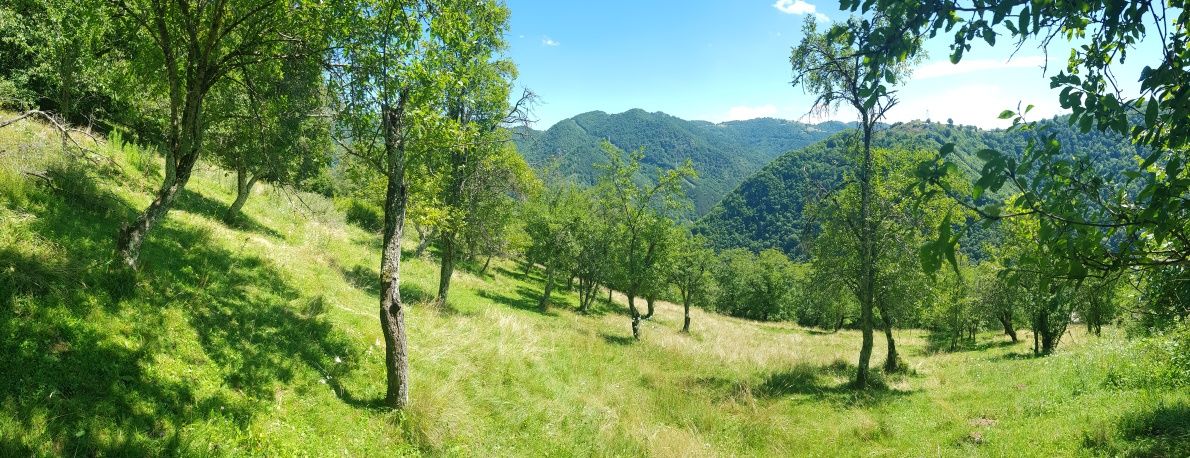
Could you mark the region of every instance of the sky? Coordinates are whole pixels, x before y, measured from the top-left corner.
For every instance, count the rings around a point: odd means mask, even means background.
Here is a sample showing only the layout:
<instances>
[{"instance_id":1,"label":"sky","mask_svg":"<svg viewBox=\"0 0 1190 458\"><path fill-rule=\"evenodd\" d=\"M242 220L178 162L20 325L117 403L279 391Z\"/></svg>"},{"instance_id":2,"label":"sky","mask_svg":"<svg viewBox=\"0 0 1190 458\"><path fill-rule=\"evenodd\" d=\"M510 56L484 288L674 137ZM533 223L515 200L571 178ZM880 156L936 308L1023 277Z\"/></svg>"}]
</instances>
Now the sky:
<instances>
[{"instance_id":1,"label":"sky","mask_svg":"<svg viewBox=\"0 0 1190 458\"><path fill-rule=\"evenodd\" d=\"M536 129L545 129L563 119L594 110L617 113L635 108L666 113L683 118L717 122L765 117L817 122L831 119L852 120L853 114L807 115L813 98L791 85L790 52L801 38L801 27L809 16L824 24L849 17L837 9L838 1L820 0L628 0L580 1L560 0L506 0L511 12L508 55L519 65L518 86L532 89L540 98L534 112ZM912 79L899 89L900 104L887 115L888 122L928 119L989 128L1006 127L1011 122L997 119L1001 111L1032 104L1031 118L1040 118L1062 113L1056 91L1049 89L1049 77L1064 67L1071 45L1064 43L1050 47L1049 73L1042 72L1047 57L1036 47L1024 47L1013 56L1011 42L994 48L981 44L973 47L958 65L949 64L949 36L926 42L928 57L915 70ZM1141 49L1120 73L1126 82L1134 81L1143 61L1153 62L1160 50L1160 44Z\"/></svg>"}]
</instances>

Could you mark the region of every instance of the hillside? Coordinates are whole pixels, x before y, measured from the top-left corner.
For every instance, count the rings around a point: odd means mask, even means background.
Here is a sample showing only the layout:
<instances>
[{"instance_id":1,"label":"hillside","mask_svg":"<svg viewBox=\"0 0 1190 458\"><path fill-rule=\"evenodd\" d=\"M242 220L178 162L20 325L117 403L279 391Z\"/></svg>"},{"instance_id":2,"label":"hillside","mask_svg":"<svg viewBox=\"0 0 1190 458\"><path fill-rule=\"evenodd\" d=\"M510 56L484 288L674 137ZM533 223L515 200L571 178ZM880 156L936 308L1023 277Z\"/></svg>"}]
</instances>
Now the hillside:
<instances>
[{"instance_id":1,"label":"hillside","mask_svg":"<svg viewBox=\"0 0 1190 458\"><path fill-rule=\"evenodd\" d=\"M840 132L823 141L783 155L744 181L712 208L698 221L697 230L706 235L718 249L743 248L758 251L768 248L778 248L793 257L804 256L800 249L801 238L814 232L814 227L808 227L803 214L807 201L838 185L848 165L846 153L850 132ZM975 176L982 164L975 154L978 150L987 148L1017 154L1025 147L1028 134L1016 131L983 130L970 126L960 126L916 121L883 128L873 138L874 147L937 151L944 143L955 143L955 152L951 157L967 175ZM1094 158L1097 165L1107 170L1119 170L1124 162L1131 161L1135 150L1128 142L1094 133L1082 134L1061 120L1042 123L1058 135L1066 150L1076 151Z\"/></svg>"},{"instance_id":2,"label":"hillside","mask_svg":"<svg viewBox=\"0 0 1190 458\"><path fill-rule=\"evenodd\" d=\"M690 158L700 177L688 185L687 191L694 203L696 214L702 215L743 180L783 153L811 144L845 128L843 123L829 122L813 125L769 118L719 123L683 120L660 112L651 113L635 109L619 114L609 114L598 111L586 113L561 121L544 131L522 128L515 129L514 139L519 150L530 164L540 169L556 158L563 174L576 177L582 183L593 183L598 173L596 165L607 161L599 144L605 139L627 152L644 147L644 178L655 178L657 170L679 166Z\"/></svg>"},{"instance_id":3,"label":"hillside","mask_svg":"<svg viewBox=\"0 0 1190 458\"><path fill-rule=\"evenodd\" d=\"M1076 330L1054 357L1030 358L1028 343L1011 344L999 335L981 334L977 345L952 353L938 353L921 331L896 331L911 372L885 377L887 388L858 393L845 387L860 338L852 330L831 334L784 324L760 323L695 312L693 334L679 334L680 309L663 302L640 342L633 341L621 305L600 302L593 316L576 315L574 293L558 292L568 305L543 313L535 306L542 280L506 260L484 274L458 271L450 308L438 311L424 306L436 280L436 263L407 254L401 293L414 303L408 316L413 401L408 411L396 414L378 406L384 392L382 340L377 318L379 237L352 225L323 197L261 186L245 207L246 223L231 228L218 221L223 207L232 199L233 179L222 169L200 166L180 202L144 246L141 270L134 286L108 274L116 227L149 200L162 164L153 151L130 145L85 142L96 155L63 156L58 137L37 124L23 122L0 130L0 368L0 456L402 456L568 456L1015 455L1062 456L1083 454L1177 456L1190 452L1189 393L1172 388L1129 388L1128 378L1142 362L1111 328L1100 339Z\"/></svg>"}]
</instances>

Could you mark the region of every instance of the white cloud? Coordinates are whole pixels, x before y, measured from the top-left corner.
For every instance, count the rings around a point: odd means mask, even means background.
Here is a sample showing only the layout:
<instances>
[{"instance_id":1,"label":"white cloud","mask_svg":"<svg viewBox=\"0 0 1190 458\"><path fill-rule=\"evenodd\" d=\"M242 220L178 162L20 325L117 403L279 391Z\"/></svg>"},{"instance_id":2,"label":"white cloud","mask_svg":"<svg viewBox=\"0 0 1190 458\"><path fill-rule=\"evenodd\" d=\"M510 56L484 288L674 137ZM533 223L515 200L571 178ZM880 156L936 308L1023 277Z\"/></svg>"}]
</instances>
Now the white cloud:
<instances>
[{"instance_id":1,"label":"white cloud","mask_svg":"<svg viewBox=\"0 0 1190 458\"><path fill-rule=\"evenodd\" d=\"M777 0L773 5L773 7L784 13L798 15L812 14L821 22L829 21L829 18L825 15L816 11L816 6L803 0Z\"/></svg>"},{"instance_id":2,"label":"white cloud","mask_svg":"<svg viewBox=\"0 0 1190 458\"><path fill-rule=\"evenodd\" d=\"M949 60L938 60L927 63L919 67L914 71L912 76L914 80L921 80L946 77L993 70L1030 67L1039 68L1046 63L1045 57L1039 55L1022 57L1006 61L1002 61L991 59L974 59L961 61L957 64L951 64Z\"/></svg>"},{"instance_id":3,"label":"white cloud","mask_svg":"<svg viewBox=\"0 0 1190 458\"><path fill-rule=\"evenodd\" d=\"M548 46L551 47L556 47L560 45L560 42L554 40L547 36L543 36L541 41L542 45Z\"/></svg>"},{"instance_id":4,"label":"white cloud","mask_svg":"<svg viewBox=\"0 0 1190 458\"><path fill-rule=\"evenodd\" d=\"M734 106L729 109L725 116L720 117L720 121L732 121L768 117L776 117L780 111L775 105L769 104L768 105L752 106Z\"/></svg>"},{"instance_id":5,"label":"white cloud","mask_svg":"<svg viewBox=\"0 0 1190 458\"><path fill-rule=\"evenodd\" d=\"M998 119L999 113L1006 109L1016 109L1019 102L1022 109L1029 104L1036 105L1025 117L1030 120L1044 119L1063 112L1053 95L1046 94L1034 99L1022 99L1020 92L998 84L968 84L940 90L915 90L913 94L903 94L902 102L891 110L886 119L890 122L930 119L935 122L945 122L949 118L957 124L978 126L984 128L1003 128L1011 125L1011 120Z\"/></svg>"}]
</instances>

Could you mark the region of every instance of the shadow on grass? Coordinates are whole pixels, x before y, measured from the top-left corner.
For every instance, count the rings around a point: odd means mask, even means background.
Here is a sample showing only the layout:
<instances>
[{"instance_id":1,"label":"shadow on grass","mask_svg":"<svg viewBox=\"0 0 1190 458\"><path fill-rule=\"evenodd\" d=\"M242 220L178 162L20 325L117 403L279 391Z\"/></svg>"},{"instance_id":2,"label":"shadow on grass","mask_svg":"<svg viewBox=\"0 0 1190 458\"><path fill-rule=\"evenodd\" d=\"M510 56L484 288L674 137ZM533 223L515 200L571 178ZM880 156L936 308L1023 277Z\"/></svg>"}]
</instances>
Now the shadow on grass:
<instances>
[{"instance_id":1,"label":"shadow on grass","mask_svg":"<svg viewBox=\"0 0 1190 458\"><path fill-rule=\"evenodd\" d=\"M0 438L0 455L159 456L230 452L214 441L224 438L193 437L193 424L244 430L257 415L269 411L277 389L300 378L338 378L356 368L364 353L322 316L323 307L308 307L303 315L294 304L309 304L266 259L221 247L209 238L209 233L168 219L150 233L141 255L142 266L135 278L111 276L108 272L117 227L132 218L134 209L122 202L114 204L102 194L58 195L47 193L37 196L38 206L20 210L34 214L29 230L56 248L50 255L32 257L12 247L0 247L0 265L19 265L25 278L7 280L14 286L0 306L0 405L4 406L9 429L27 433ZM114 298L107 291L133 291ZM199 388L213 384L224 387L216 390Z\"/></svg>"},{"instance_id":2,"label":"shadow on grass","mask_svg":"<svg viewBox=\"0 0 1190 458\"><path fill-rule=\"evenodd\" d=\"M379 271L358 265L349 269L338 267L339 272L347 283L373 297L379 298L381 291L381 283ZM432 297L427 291L410 282L402 282L400 286L402 302L412 303L429 301Z\"/></svg>"},{"instance_id":3,"label":"shadow on grass","mask_svg":"<svg viewBox=\"0 0 1190 458\"><path fill-rule=\"evenodd\" d=\"M197 193L189 189L183 189L175 201L174 209L202 215L217 221L221 221L231 203L222 203ZM274 230L260 223L249 215L242 212L228 226L235 229L281 239L282 235Z\"/></svg>"},{"instance_id":4,"label":"shadow on grass","mask_svg":"<svg viewBox=\"0 0 1190 458\"><path fill-rule=\"evenodd\" d=\"M621 336L609 334L601 332L600 337L607 343L615 345L626 346L630 346L636 343L637 340L630 336Z\"/></svg>"},{"instance_id":5,"label":"shadow on grass","mask_svg":"<svg viewBox=\"0 0 1190 458\"><path fill-rule=\"evenodd\" d=\"M558 316L554 306L548 309L544 309L539 306L541 295L542 293L524 286L517 286L515 296L506 295L488 290L483 290L479 291L479 296L493 301L496 303L512 308L526 311L548 316Z\"/></svg>"},{"instance_id":6,"label":"shadow on grass","mask_svg":"<svg viewBox=\"0 0 1190 458\"><path fill-rule=\"evenodd\" d=\"M957 342L952 341L951 336L939 333L931 333L926 335L926 344L920 351L919 355L931 355L941 353L980 352L989 350L1015 346L1022 342L1013 342L1004 336L998 336L988 340L979 340L972 342L966 338L959 339Z\"/></svg>"},{"instance_id":7,"label":"shadow on grass","mask_svg":"<svg viewBox=\"0 0 1190 458\"><path fill-rule=\"evenodd\" d=\"M766 374L759 384L750 389L759 398L778 398L793 395L809 395L812 399L824 401L844 407L865 407L881 404L890 400L911 395L916 391L897 390L889 387L880 371L873 371L869 385L866 389L857 388L852 381L857 368L849 363L839 360L830 364L821 366L808 363L800 363L787 370Z\"/></svg>"},{"instance_id":8,"label":"shadow on grass","mask_svg":"<svg viewBox=\"0 0 1190 458\"><path fill-rule=\"evenodd\" d=\"M1181 457L1190 456L1190 404L1181 403L1171 404L1161 403L1147 411L1130 414L1118 421L1115 434L1111 436L1084 436L1084 447L1102 452L1104 455L1121 456Z\"/></svg>"}]
</instances>

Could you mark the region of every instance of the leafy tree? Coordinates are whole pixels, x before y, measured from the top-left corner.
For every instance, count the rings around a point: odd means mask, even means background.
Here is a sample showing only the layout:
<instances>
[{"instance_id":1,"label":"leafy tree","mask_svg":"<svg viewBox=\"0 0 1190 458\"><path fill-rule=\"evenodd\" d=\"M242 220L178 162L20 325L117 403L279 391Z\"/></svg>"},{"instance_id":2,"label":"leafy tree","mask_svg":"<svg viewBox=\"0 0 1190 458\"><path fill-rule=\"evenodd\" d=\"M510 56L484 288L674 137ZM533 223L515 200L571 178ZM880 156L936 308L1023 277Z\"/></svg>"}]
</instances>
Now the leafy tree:
<instances>
[{"instance_id":1,"label":"leafy tree","mask_svg":"<svg viewBox=\"0 0 1190 458\"><path fill-rule=\"evenodd\" d=\"M577 254L580 250L579 241L581 214L584 207L583 196L577 186L572 183L556 180L549 180L544 191L526 204L524 213L525 229L531 242L527 252L529 264L539 263L544 266L544 289L538 305L543 310L549 307L551 294L555 284L555 280L560 273L569 272Z\"/></svg>"},{"instance_id":2,"label":"leafy tree","mask_svg":"<svg viewBox=\"0 0 1190 458\"><path fill-rule=\"evenodd\" d=\"M684 316L682 332L689 333L691 320L690 313L690 305L705 305L713 288L713 279L711 270L714 265L716 257L714 251L709 248L709 243L705 237L693 235L686 231L676 231L675 236L679 238L672 261L673 265L669 270L670 276L670 281L677 289L681 299L684 311Z\"/></svg>"},{"instance_id":3,"label":"leafy tree","mask_svg":"<svg viewBox=\"0 0 1190 458\"><path fill-rule=\"evenodd\" d=\"M919 38L944 32L953 34L951 61L957 63L981 40L991 46L1010 41L1017 47L1034 44L1047 51L1056 40L1078 40L1081 45L1070 50L1063 69L1050 78L1051 87L1059 89L1058 102L1072 113L1066 120L1083 132L1094 130L1126 137L1139 148L1140 159L1123 170L1106 171L1090 156L1038 123L1025 120L1030 108L1003 111L1001 118L1014 120L1014 128L1036 134L1019 157L993 148L979 153L984 164L970 195L945 189L988 218L1037 217L1048 222L1036 234L1054 259L1052 274L1076 279L1134 267L1146 269L1190 263L1190 209L1183 203L1190 188L1186 158L1190 127L1185 121L1190 109L1183 101L1190 74L1185 64L1190 58L1190 36L1182 32L1190 19L1178 2L1059 2L940 0L925 1L883 0L865 2L841 1L843 9L881 14L892 19L880 28L882 39L865 49L868 65L874 70L898 64L920 52ZM1118 77L1111 64L1136 57L1134 50L1150 46L1162 49L1139 73L1139 93L1130 97L1119 91ZM921 174L925 181L935 181L946 174L950 159L945 154ZM1015 196L1009 202L979 201L982 192L1002 189ZM931 245L931 256L940 257L954 250L954 239ZM1003 210L1010 206L1020 210L1012 214Z\"/></svg>"},{"instance_id":4,"label":"leafy tree","mask_svg":"<svg viewBox=\"0 0 1190 458\"><path fill-rule=\"evenodd\" d=\"M441 142L443 123L433 105L436 96L449 81L427 59L427 49L432 47L442 29L427 23L433 9L419 1L359 0L326 4L326 13L333 51L329 53L330 88L335 100L336 115L335 137L340 146L383 178L384 188L380 303L379 316L385 343L385 362L387 383L385 405L402 410L409 402L407 334L405 328L405 307L400 295L401 239L404 232L410 187L407 171L422 163Z\"/></svg>"},{"instance_id":5,"label":"leafy tree","mask_svg":"<svg viewBox=\"0 0 1190 458\"><path fill-rule=\"evenodd\" d=\"M859 304L862 341L855 382L858 387L867 387L869 379L869 364L873 343L873 313L876 289L876 246L879 235L876 221L872 218L873 196L872 135L877 124L896 102L895 91L889 91L882 81L895 82L903 78L909 70L906 64L876 68L865 65L865 56L861 53L882 36L873 32L883 26L884 20L879 17L875 19L854 18L831 27L828 31L819 32L814 18L808 18L803 28L804 40L793 50L790 60L794 73L793 83L815 96L814 110L825 111L832 110L845 103L858 114L860 136L855 161L859 201L857 218L849 225L855 241L858 269L856 293Z\"/></svg>"},{"instance_id":6,"label":"leafy tree","mask_svg":"<svg viewBox=\"0 0 1190 458\"><path fill-rule=\"evenodd\" d=\"M151 86L167 94L169 112L166 132L164 180L150 205L118 233L117 244L118 259L126 268L135 269L141 245L150 229L167 213L176 198L185 187L204 148L204 137L210 125L207 98L216 85L227 83L228 74L263 60L275 59L278 45L288 39L285 31L296 29L310 9L306 4L281 2L274 0L217 1L199 3L138 0L123 0L116 3L119 10L136 24L138 46L130 59L146 81L160 82Z\"/></svg>"},{"instance_id":7,"label":"leafy tree","mask_svg":"<svg viewBox=\"0 0 1190 458\"><path fill-rule=\"evenodd\" d=\"M435 301L442 306L446 302L460 243L468 224L479 225L486 223L473 213L488 204L477 200L485 198L501 199L499 195L482 191L477 187L495 182L472 183L497 178L490 166L505 165L507 161L493 161L488 158L507 152L504 143L510 142L508 133L498 130L502 123L525 118L525 105L531 97L530 92L513 106L509 106L509 95L516 70L511 60L500 57L507 47L504 36L508 26L509 13L507 8L495 0L459 0L438 2L432 25L440 37L439 45L430 49L431 61L455 82L444 86L438 102L452 131L440 164L434 164L442 175L439 190L445 218L437 224L440 261L439 286Z\"/></svg>"},{"instance_id":8,"label":"leafy tree","mask_svg":"<svg viewBox=\"0 0 1190 458\"><path fill-rule=\"evenodd\" d=\"M718 311L734 316L756 320L771 321L793 318L794 310L793 303L796 297L799 273L795 265L780 251L771 249L755 254L745 250L734 249L722 252L720 263L714 270L716 282L719 286L716 307Z\"/></svg>"},{"instance_id":9,"label":"leafy tree","mask_svg":"<svg viewBox=\"0 0 1190 458\"><path fill-rule=\"evenodd\" d=\"M294 185L319 173L328 161L329 127L326 118L318 112L324 107L321 63L315 59L289 58L282 60L271 60L248 66L233 73L230 77L234 82L213 92L211 100L217 114L212 116L212 152L217 162L236 173L236 197L223 217L226 222L235 222L256 183L261 180L280 185ZM294 49L284 53L291 56L302 56L302 49Z\"/></svg>"},{"instance_id":10,"label":"leafy tree","mask_svg":"<svg viewBox=\"0 0 1190 458\"><path fill-rule=\"evenodd\" d=\"M581 313L588 313L593 302L599 285L609 282L613 266L608 247L612 245L615 236L609 217L609 209L596 200L594 196L588 193L578 216L577 233L577 253L574 264L574 276L578 278L580 309Z\"/></svg>"},{"instance_id":11,"label":"leafy tree","mask_svg":"<svg viewBox=\"0 0 1190 458\"><path fill-rule=\"evenodd\" d=\"M654 298L659 285L667 279L655 271L662 263L662 252L673 223L670 217L690 205L681 191L683 181L698 176L689 164L662 172L655 181L644 185L637 183L636 177L640 170L643 151L639 149L627 154L607 141L602 145L609 161L599 182L600 198L607 202L615 240L611 247L620 263L615 268L612 284L625 293L628 299L628 308L634 338L640 339L640 321L648 317L641 314L635 303L637 297L647 294L646 298Z\"/></svg>"}]
</instances>

